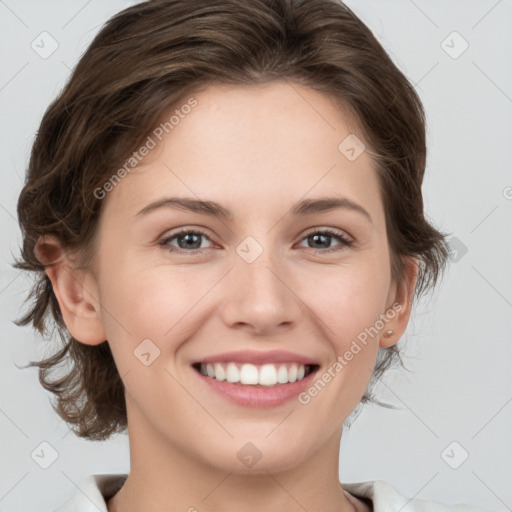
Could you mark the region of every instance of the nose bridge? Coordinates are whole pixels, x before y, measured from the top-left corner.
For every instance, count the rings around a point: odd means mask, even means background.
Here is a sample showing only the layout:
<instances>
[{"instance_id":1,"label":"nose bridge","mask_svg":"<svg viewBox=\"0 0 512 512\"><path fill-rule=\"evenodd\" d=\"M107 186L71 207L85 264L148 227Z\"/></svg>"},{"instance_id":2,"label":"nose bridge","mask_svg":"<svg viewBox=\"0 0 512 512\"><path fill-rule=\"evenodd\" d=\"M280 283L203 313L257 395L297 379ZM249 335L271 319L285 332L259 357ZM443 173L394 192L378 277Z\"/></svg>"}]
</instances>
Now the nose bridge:
<instances>
[{"instance_id":1,"label":"nose bridge","mask_svg":"<svg viewBox=\"0 0 512 512\"><path fill-rule=\"evenodd\" d=\"M250 260L244 259L244 256L239 256L235 266L236 277L241 285L245 287L246 295L252 294L257 296L261 293L270 295L281 294L283 285L277 276L284 265L277 260L275 248L270 248L267 246L261 253L256 256L254 260Z\"/></svg>"},{"instance_id":2,"label":"nose bridge","mask_svg":"<svg viewBox=\"0 0 512 512\"><path fill-rule=\"evenodd\" d=\"M284 324L294 323L299 318L300 310L299 300L290 288L291 286L289 274L285 269L287 263L279 256L279 248L273 244L271 236L261 236L258 241L252 237L248 237L237 246L234 256L234 267L230 276L229 288L223 310L225 321L230 324L246 324L257 330L268 330Z\"/></svg>"},{"instance_id":3,"label":"nose bridge","mask_svg":"<svg viewBox=\"0 0 512 512\"><path fill-rule=\"evenodd\" d=\"M237 256L235 266L235 270L236 278L242 287L245 287L245 296L252 295L254 300L261 295L267 295L266 300L270 300L276 295L282 295L283 283L276 277L284 266L282 260L280 263L278 253L278 249L273 243L271 236L266 236L263 241L263 237L259 237L260 243L254 237L248 237L236 248Z\"/></svg>"}]
</instances>

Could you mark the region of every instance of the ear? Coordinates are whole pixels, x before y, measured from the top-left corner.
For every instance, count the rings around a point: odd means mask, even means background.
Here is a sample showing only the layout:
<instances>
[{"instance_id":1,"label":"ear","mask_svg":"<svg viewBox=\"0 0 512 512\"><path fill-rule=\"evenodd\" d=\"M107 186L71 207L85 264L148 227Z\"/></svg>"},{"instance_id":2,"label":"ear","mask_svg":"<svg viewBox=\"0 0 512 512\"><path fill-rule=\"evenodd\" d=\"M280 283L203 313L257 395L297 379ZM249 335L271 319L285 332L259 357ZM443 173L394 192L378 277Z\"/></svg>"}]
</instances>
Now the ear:
<instances>
[{"instance_id":1,"label":"ear","mask_svg":"<svg viewBox=\"0 0 512 512\"><path fill-rule=\"evenodd\" d=\"M107 340L103 327L101 313L101 306L98 300L98 289L96 280L90 271L76 268L70 256L62 246L58 238L53 235L43 235L38 240L34 250L37 258L45 267L45 272L52 284L53 290L59 304L64 321L69 332L77 340L88 345L97 345Z\"/></svg>"},{"instance_id":2,"label":"ear","mask_svg":"<svg viewBox=\"0 0 512 512\"><path fill-rule=\"evenodd\" d=\"M388 348L396 344L400 339L404 333L408 324L411 312L415 286L417 281L419 268L419 262L418 258L408 257L405 261L405 274L403 282L397 285L396 283L392 285L388 299L388 308L384 316L389 319L384 326L379 343L379 348Z\"/></svg>"}]
</instances>

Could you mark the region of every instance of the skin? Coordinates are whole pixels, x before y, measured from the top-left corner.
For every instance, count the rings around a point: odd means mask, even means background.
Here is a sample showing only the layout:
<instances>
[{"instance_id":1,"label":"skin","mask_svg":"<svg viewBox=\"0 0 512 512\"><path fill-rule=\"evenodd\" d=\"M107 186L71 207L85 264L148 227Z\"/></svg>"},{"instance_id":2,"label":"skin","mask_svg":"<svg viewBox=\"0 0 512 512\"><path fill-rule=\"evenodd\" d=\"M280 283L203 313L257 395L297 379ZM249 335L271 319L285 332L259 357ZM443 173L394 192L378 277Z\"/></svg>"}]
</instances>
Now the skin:
<instances>
[{"instance_id":1,"label":"skin","mask_svg":"<svg viewBox=\"0 0 512 512\"><path fill-rule=\"evenodd\" d=\"M108 193L100 221L94 267L78 271L53 236L44 237L38 254L60 255L59 262L47 268L68 329L75 338L91 346L108 340L126 389L131 467L125 486L107 503L109 512L181 510L218 511L229 507L243 512L295 510L368 511L369 507L343 490L339 481L339 450L342 425L362 397L370 379L379 347L390 347L399 340L408 323L417 267L412 261L407 265L407 279L399 285L392 280L384 211L371 155L366 151L350 162L337 148L351 132L363 140L328 97L307 87L278 81L255 87L210 86L194 94L198 104L138 167ZM369 327L396 302L403 307L307 406L294 399L281 406L263 410L238 407L212 392L198 377L190 363L224 351L284 349L317 359L322 374L365 328ZM148 204L170 195L215 201L234 212L234 220L224 220L183 210L162 208L141 216L135 215ZM352 209L342 208L295 218L288 212L297 201L325 196L345 197L365 208L372 220ZM208 233L192 247L201 246L201 255L176 238L158 245L182 227L201 228ZM133 354L143 339L150 339L161 353L148 367ZM235 250L250 235L264 250L250 265ZM263 454L251 469L243 465L236 454L249 441ZM310 235L329 227L354 241L349 247L333 236L314 241Z\"/></svg>"}]
</instances>

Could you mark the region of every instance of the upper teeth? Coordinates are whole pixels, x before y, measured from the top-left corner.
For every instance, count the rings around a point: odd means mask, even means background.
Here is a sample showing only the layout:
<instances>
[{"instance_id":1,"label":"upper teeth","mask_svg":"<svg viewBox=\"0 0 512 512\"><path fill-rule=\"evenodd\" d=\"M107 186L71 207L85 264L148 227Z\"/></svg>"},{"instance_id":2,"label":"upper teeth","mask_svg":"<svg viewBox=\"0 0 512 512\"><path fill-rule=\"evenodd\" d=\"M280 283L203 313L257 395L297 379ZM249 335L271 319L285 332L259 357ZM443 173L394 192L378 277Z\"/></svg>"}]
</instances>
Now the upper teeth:
<instances>
[{"instance_id":1,"label":"upper teeth","mask_svg":"<svg viewBox=\"0 0 512 512\"><path fill-rule=\"evenodd\" d=\"M247 363L241 365L233 362L228 363L219 363L207 364L201 363L200 372L203 374L220 381L226 380L232 383L240 383L244 385L257 385L272 386L278 383L283 384L297 381L303 379L306 373L306 365L298 363L273 365L275 364L254 365Z\"/></svg>"}]
</instances>

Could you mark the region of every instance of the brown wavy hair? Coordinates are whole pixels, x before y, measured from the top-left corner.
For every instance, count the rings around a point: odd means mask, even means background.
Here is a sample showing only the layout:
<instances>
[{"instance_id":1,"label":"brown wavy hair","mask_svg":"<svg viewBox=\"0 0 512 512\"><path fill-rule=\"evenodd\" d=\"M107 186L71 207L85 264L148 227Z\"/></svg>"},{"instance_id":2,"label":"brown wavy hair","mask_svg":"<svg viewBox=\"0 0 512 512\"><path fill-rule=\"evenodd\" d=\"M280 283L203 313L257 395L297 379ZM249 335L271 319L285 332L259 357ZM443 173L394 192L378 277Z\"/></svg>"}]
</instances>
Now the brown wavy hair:
<instances>
[{"instance_id":1,"label":"brown wavy hair","mask_svg":"<svg viewBox=\"0 0 512 512\"><path fill-rule=\"evenodd\" d=\"M62 348L52 356L27 366L39 366L39 382L56 397L54 409L79 437L102 441L128 428L123 384L107 341L92 347L73 338L68 332L44 265L37 258L33 250L40 235L55 234L66 249L78 250L84 268L92 261L98 224L103 202L93 194L145 140L164 114L186 91L216 83L245 86L280 80L304 85L329 95L355 123L374 159L385 209L393 277L399 282L404 279L404 256L418 257L419 271L415 297L433 288L444 268L449 253L444 235L433 227L424 214L421 188L426 164L425 114L417 93L364 23L344 4L336 0L151 0L126 8L106 22L79 61L62 91L46 110L32 147L25 184L19 196L17 211L23 238L21 256L12 266L38 275L26 301L32 300L29 311L15 322L20 326L30 323L45 337L51 326L61 338ZM401 361L399 349L395 346L381 350L367 391L361 402L372 401L371 386L394 362ZM50 374L66 361L72 365L52 379Z\"/></svg>"}]
</instances>

